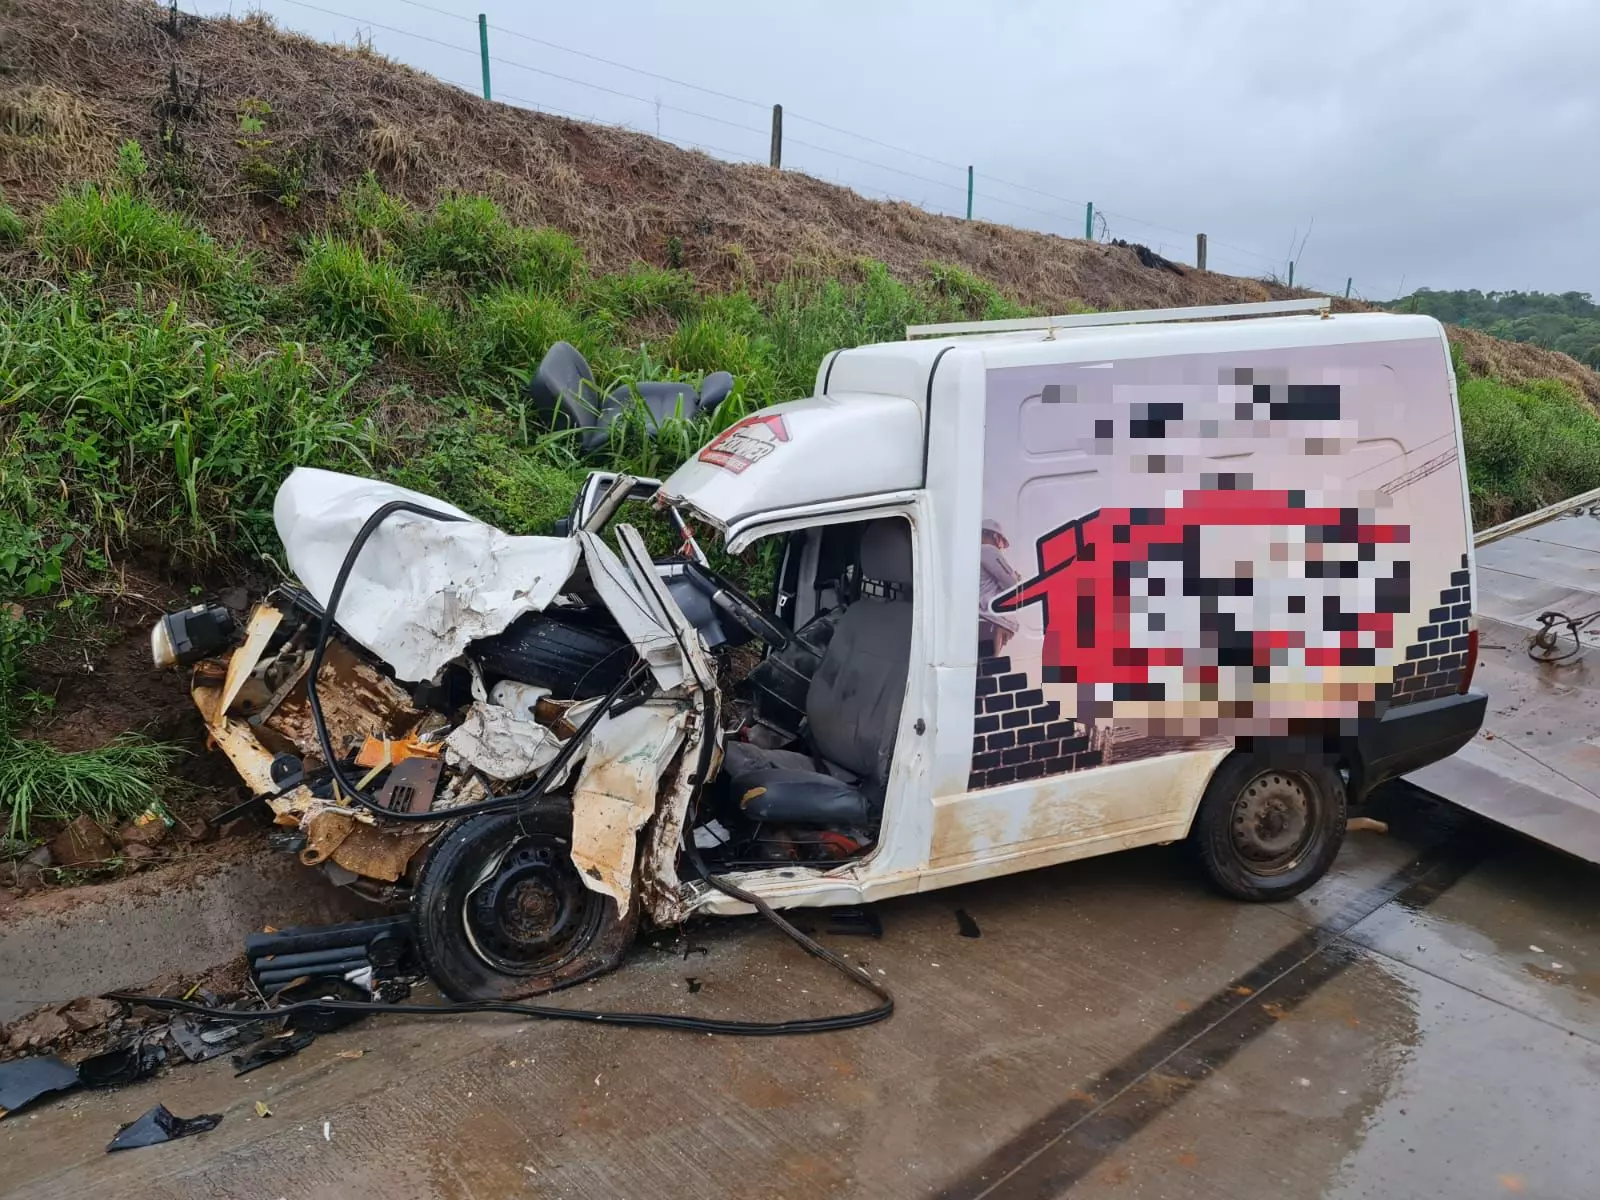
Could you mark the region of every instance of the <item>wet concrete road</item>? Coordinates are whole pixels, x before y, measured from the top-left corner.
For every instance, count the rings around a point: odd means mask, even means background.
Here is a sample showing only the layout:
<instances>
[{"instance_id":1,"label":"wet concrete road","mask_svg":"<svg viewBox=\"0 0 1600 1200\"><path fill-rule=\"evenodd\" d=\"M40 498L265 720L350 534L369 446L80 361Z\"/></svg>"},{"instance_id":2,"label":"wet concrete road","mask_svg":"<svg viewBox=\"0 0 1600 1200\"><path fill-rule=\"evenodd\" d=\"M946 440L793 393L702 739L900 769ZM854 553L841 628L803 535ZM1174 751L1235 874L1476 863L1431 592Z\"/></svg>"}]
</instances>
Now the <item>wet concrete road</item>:
<instances>
[{"instance_id":1,"label":"wet concrete road","mask_svg":"<svg viewBox=\"0 0 1600 1200\"><path fill-rule=\"evenodd\" d=\"M896 988L899 1010L889 1023L839 1034L773 1041L515 1022L507 1018L386 1019L322 1038L298 1058L236 1080L224 1064L188 1068L114 1094L86 1095L0 1122L0 1194L33 1197L572 1197L1050 1197L1239 1198L1594 1197L1600 1161L1600 872L1500 834L1431 819L1349 837L1335 873L1300 900L1279 907L1241 906L1206 894L1173 851L1136 852L883 905L884 940L826 936ZM755 919L711 922L639 950L622 972L561 999L564 1004L769 1017L843 1010L866 1001ZM114 1128L160 1100L181 1115L224 1112L221 1128L197 1139L107 1157L102 1151ZM959 936L956 908L978 921L981 938Z\"/></svg>"}]
</instances>

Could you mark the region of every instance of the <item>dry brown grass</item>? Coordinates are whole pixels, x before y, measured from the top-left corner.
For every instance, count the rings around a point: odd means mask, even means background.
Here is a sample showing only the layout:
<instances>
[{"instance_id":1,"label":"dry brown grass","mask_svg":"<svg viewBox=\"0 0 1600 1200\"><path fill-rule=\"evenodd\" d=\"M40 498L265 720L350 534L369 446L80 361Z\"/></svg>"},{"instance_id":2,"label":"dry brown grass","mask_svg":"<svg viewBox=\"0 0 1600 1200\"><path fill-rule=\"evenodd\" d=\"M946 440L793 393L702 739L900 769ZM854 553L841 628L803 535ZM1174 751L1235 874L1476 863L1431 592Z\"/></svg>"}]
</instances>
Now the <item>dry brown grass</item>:
<instances>
[{"instance_id":1,"label":"dry brown grass","mask_svg":"<svg viewBox=\"0 0 1600 1200\"><path fill-rule=\"evenodd\" d=\"M1130 250L1003 226L930 214L907 204L880 202L801 174L727 163L640 134L491 103L375 54L280 32L269 19L207 20L170 32L164 11L149 0L15 0L0 14L9 82L0 85L0 113L48 111L55 145L49 170L7 153L0 161L0 181L13 201L36 204L55 196L62 183L103 173L117 140L133 136L159 162L160 107L172 68L203 85L200 105L173 125L185 148L183 167L198 186L186 200L224 241L263 242L268 255L314 224L338 191L372 168L389 188L424 206L448 191L485 192L520 222L551 224L578 238L596 267L613 270L637 259L664 264L669 238L682 246L682 263L711 284L774 278L802 262L844 266L861 257L878 258L904 279L919 275L928 259L956 264L992 282L1021 301L1058 311L1251 301L1311 294L1272 283L1189 269L1180 274L1142 267ZM290 215L240 198L238 112L252 99L272 105L265 136L307 166L305 201ZM1533 376L1566 378L1600 402L1600 378L1568 357L1463 332L1458 339L1471 363L1512 380Z\"/></svg>"}]
</instances>

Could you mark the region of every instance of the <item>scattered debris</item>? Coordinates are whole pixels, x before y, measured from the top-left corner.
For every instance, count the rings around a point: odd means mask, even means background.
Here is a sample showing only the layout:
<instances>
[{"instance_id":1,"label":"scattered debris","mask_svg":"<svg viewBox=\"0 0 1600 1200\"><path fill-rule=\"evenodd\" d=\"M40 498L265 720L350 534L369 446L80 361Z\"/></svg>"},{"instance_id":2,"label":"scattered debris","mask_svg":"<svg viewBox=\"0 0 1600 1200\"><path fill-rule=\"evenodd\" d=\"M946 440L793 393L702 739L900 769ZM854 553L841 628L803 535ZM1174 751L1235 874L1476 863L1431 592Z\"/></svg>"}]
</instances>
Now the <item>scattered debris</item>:
<instances>
[{"instance_id":1,"label":"scattered debris","mask_svg":"<svg viewBox=\"0 0 1600 1200\"><path fill-rule=\"evenodd\" d=\"M79 1085L78 1071L54 1056L38 1056L0 1064L0 1119L9 1114L46 1095L75 1088Z\"/></svg>"},{"instance_id":2,"label":"scattered debris","mask_svg":"<svg viewBox=\"0 0 1600 1200\"><path fill-rule=\"evenodd\" d=\"M234 1023L212 1022L186 1014L179 1014L167 1029L172 1041L188 1062L201 1062L218 1057L266 1035L265 1023Z\"/></svg>"},{"instance_id":3,"label":"scattered debris","mask_svg":"<svg viewBox=\"0 0 1600 1200\"><path fill-rule=\"evenodd\" d=\"M1356 832L1361 831L1386 834L1390 831L1387 822L1367 817L1355 817L1347 820L1347 832Z\"/></svg>"},{"instance_id":4,"label":"scattered debris","mask_svg":"<svg viewBox=\"0 0 1600 1200\"><path fill-rule=\"evenodd\" d=\"M61 1015L52 1009L44 1009L21 1019L9 1026L8 1049L15 1053L44 1046L53 1043L70 1032L72 1028Z\"/></svg>"},{"instance_id":5,"label":"scattered debris","mask_svg":"<svg viewBox=\"0 0 1600 1200\"><path fill-rule=\"evenodd\" d=\"M122 1006L99 997L81 997L56 1010L73 1032L84 1033L104 1025L122 1013Z\"/></svg>"},{"instance_id":6,"label":"scattered debris","mask_svg":"<svg viewBox=\"0 0 1600 1200\"><path fill-rule=\"evenodd\" d=\"M117 857L117 847L95 821L89 815L82 815L68 825L50 841L49 846L55 865L68 868L98 866Z\"/></svg>"},{"instance_id":7,"label":"scattered debris","mask_svg":"<svg viewBox=\"0 0 1600 1200\"><path fill-rule=\"evenodd\" d=\"M331 1122L325 1120L322 1127L323 1135L325 1141L331 1141Z\"/></svg>"},{"instance_id":8,"label":"scattered debris","mask_svg":"<svg viewBox=\"0 0 1600 1200\"><path fill-rule=\"evenodd\" d=\"M360 1059L366 1054L366 1049L356 1049L354 1050L346 1050L337 1052L336 1057L343 1059Z\"/></svg>"},{"instance_id":9,"label":"scattered debris","mask_svg":"<svg viewBox=\"0 0 1600 1200\"><path fill-rule=\"evenodd\" d=\"M236 1077L249 1073L274 1062L294 1056L311 1044L317 1035L309 1030L300 1030L278 1035L260 1042L243 1053L232 1057Z\"/></svg>"},{"instance_id":10,"label":"scattered debris","mask_svg":"<svg viewBox=\"0 0 1600 1200\"><path fill-rule=\"evenodd\" d=\"M703 985L701 980L697 977L690 976L685 978L685 981L689 994L696 994L701 991Z\"/></svg>"},{"instance_id":11,"label":"scattered debris","mask_svg":"<svg viewBox=\"0 0 1600 1200\"><path fill-rule=\"evenodd\" d=\"M322 978L289 985L277 994L277 1000L286 1005L316 1000L368 1002L372 996L366 989L345 980L336 978ZM308 1031L315 1034L334 1032L363 1020L367 1014L361 1011L344 1011L329 1009L310 1009L290 1014L287 1027L294 1031Z\"/></svg>"},{"instance_id":12,"label":"scattered debris","mask_svg":"<svg viewBox=\"0 0 1600 1200\"><path fill-rule=\"evenodd\" d=\"M79 1061L77 1069L79 1080L84 1086L92 1088L109 1088L123 1086L153 1075L167 1061L167 1052L160 1040L135 1037L107 1050Z\"/></svg>"},{"instance_id":13,"label":"scattered debris","mask_svg":"<svg viewBox=\"0 0 1600 1200\"><path fill-rule=\"evenodd\" d=\"M959 908L955 911L959 935L963 937L976 939L981 937L981 930L975 919L963 909Z\"/></svg>"},{"instance_id":14,"label":"scattered debris","mask_svg":"<svg viewBox=\"0 0 1600 1200\"><path fill-rule=\"evenodd\" d=\"M134 1121L120 1127L106 1149L111 1152L149 1146L210 1131L223 1121L223 1114L205 1114L190 1118L178 1118L163 1105L158 1104Z\"/></svg>"},{"instance_id":15,"label":"scattered debris","mask_svg":"<svg viewBox=\"0 0 1600 1200\"><path fill-rule=\"evenodd\" d=\"M263 1118L267 1118L272 1116L271 1110L265 1102L257 1100L254 1104L255 1111L257 1116Z\"/></svg>"}]
</instances>

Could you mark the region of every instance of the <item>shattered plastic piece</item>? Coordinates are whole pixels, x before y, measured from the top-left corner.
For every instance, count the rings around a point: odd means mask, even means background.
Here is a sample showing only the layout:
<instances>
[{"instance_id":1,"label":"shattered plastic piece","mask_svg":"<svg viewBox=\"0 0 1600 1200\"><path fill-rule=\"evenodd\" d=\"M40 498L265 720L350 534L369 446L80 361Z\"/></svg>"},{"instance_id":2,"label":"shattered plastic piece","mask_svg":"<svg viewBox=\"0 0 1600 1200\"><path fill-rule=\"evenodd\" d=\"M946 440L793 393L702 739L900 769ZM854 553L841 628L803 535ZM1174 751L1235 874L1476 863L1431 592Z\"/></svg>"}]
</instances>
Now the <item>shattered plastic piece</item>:
<instances>
[{"instance_id":1,"label":"shattered plastic piece","mask_svg":"<svg viewBox=\"0 0 1600 1200\"><path fill-rule=\"evenodd\" d=\"M40 1056L14 1060L0 1065L0 1118L46 1095L79 1086L79 1078L76 1070L58 1058L51 1056Z\"/></svg>"},{"instance_id":2,"label":"shattered plastic piece","mask_svg":"<svg viewBox=\"0 0 1600 1200\"><path fill-rule=\"evenodd\" d=\"M866 936L880 939L883 935L883 926L875 910L869 906L836 908L830 911L830 923L825 932L837 935Z\"/></svg>"},{"instance_id":3,"label":"shattered plastic piece","mask_svg":"<svg viewBox=\"0 0 1600 1200\"><path fill-rule=\"evenodd\" d=\"M368 991L353 983L340 979L321 978L291 985L278 993L277 998L283 1005L323 999L343 1001L368 1002L372 997ZM330 1033L364 1020L367 1013L359 1011L320 1010L312 1009L294 1013L289 1016L288 1028L294 1031L308 1031L312 1033Z\"/></svg>"},{"instance_id":4,"label":"shattered plastic piece","mask_svg":"<svg viewBox=\"0 0 1600 1200\"><path fill-rule=\"evenodd\" d=\"M475 701L463 721L445 741L446 759L452 767L474 766L493 779L506 782L517 780L544 767L561 751L561 741L550 730L539 724L518 719L511 709Z\"/></svg>"},{"instance_id":5,"label":"shattered plastic piece","mask_svg":"<svg viewBox=\"0 0 1600 1200\"><path fill-rule=\"evenodd\" d=\"M202 1062L222 1055L264 1035L266 1026L261 1023L234 1024L230 1023L208 1023L199 1018L184 1014L175 1018L168 1029L169 1036L188 1062Z\"/></svg>"},{"instance_id":6,"label":"shattered plastic piece","mask_svg":"<svg viewBox=\"0 0 1600 1200\"><path fill-rule=\"evenodd\" d=\"M152 1075L165 1063L167 1055L165 1048L157 1041L146 1042L140 1039L134 1039L82 1060L77 1069L79 1080L84 1086L92 1088L107 1088L123 1086Z\"/></svg>"},{"instance_id":7,"label":"shattered plastic piece","mask_svg":"<svg viewBox=\"0 0 1600 1200\"><path fill-rule=\"evenodd\" d=\"M255 1111L258 1117L267 1118L272 1116L271 1110L265 1102L257 1100L254 1104Z\"/></svg>"},{"instance_id":8,"label":"shattered plastic piece","mask_svg":"<svg viewBox=\"0 0 1600 1200\"><path fill-rule=\"evenodd\" d=\"M273 516L292 571L324 606L348 549L365 520L383 504L405 499L434 511L468 519L446 522L407 512L396 513L373 533L350 573L337 615L341 628L392 668L399 679L413 682L431 679L473 641L500 633L522 614L547 608L575 569L581 549L574 539L509 535L436 498L381 482L315 469L297 468L278 489Z\"/></svg>"},{"instance_id":9,"label":"shattered plastic piece","mask_svg":"<svg viewBox=\"0 0 1600 1200\"><path fill-rule=\"evenodd\" d=\"M236 1078L277 1061L293 1056L311 1044L317 1035L309 1030L300 1030L265 1040L248 1049L245 1053L231 1057Z\"/></svg>"},{"instance_id":10,"label":"shattered plastic piece","mask_svg":"<svg viewBox=\"0 0 1600 1200\"><path fill-rule=\"evenodd\" d=\"M144 1147L210 1131L218 1126L223 1119L222 1114L204 1114L191 1118L178 1118L163 1105L158 1104L134 1121L120 1127L107 1148L108 1152Z\"/></svg>"}]
</instances>

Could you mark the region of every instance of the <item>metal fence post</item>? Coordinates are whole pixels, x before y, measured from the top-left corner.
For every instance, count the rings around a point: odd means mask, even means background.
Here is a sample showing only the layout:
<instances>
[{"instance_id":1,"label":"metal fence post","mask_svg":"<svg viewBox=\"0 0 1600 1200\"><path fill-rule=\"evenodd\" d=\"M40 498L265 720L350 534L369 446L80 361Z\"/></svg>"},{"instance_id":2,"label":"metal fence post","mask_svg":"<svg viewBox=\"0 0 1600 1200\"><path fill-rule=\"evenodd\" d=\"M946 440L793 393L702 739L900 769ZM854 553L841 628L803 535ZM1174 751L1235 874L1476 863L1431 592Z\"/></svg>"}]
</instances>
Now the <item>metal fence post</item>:
<instances>
[{"instance_id":1,"label":"metal fence post","mask_svg":"<svg viewBox=\"0 0 1600 1200\"><path fill-rule=\"evenodd\" d=\"M489 56L487 24L486 14L480 13L478 17L482 74L482 85L483 97L487 100L491 99L490 60Z\"/></svg>"},{"instance_id":2,"label":"metal fence post","mask_svg":"<svg viewBox=\"0 0 1600 1200\"><path fill-rule=\"evenodd\" d=\"M972 165L969 165L967 171L967 190L966 219L970 221L972 217L974 182L974 169Z\"/></svg>"},{"instance_id":3,"label":"metal fence post","mask_svg":"<svg viewBox=\"0 0 1600 1200\"><path fill-rule=\"evenodd\" d=\"M772 112L770 155L769 160L770 167L774 169L781 169L782 133L782 121L783 113L781 104L774 104Z\"/></svg>"},{"instance_id":4,"label":"metal fence post","mask_svg":"<svg viewBox=\"0 0 1600 1200\"><path fill-rule=\"evenodd\" d=\"M1200 270L1206 270L1207 256L1207 235L1199 232L1196 236L1196 267Z\"/></svg>"},{"instance_id":5,"label":"metal fence post","mask_svg":"<svg viewBox=\"0 0 1600 1200\"><path fill-rule=\"evenodd\" d=\"M1353 277L1347 277L1346 287L1344 291L1344 298L1349 300L1353 281Z\"/></svg>"},{"instance_id":6,"label":"metal fence post","mask_svg":"<svg viewBox=\"0 0 1600 1200\"><path fill-rule=\"evenodd\" d=\"M1292 259L1288 265L1288 278L1287 285L1292 288L1294 284L1295 263Z\"/></svg>"},{"instance_id":7,"label":"metal fence post","mask_svg":"<svg viewBox=\"0 0 1600 1200\"><path fill-rule=\"evenodd\" d=\"M1094 207L1092 201L1086 203L1085 236L1085 240L1093 240L1093 215Z\"/></svg>"}]
</instances>

